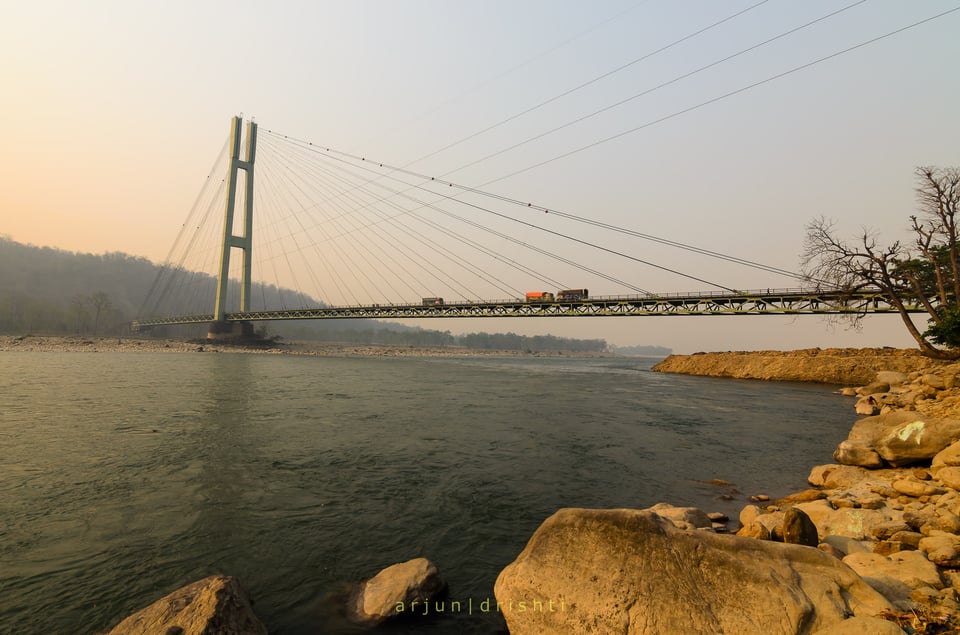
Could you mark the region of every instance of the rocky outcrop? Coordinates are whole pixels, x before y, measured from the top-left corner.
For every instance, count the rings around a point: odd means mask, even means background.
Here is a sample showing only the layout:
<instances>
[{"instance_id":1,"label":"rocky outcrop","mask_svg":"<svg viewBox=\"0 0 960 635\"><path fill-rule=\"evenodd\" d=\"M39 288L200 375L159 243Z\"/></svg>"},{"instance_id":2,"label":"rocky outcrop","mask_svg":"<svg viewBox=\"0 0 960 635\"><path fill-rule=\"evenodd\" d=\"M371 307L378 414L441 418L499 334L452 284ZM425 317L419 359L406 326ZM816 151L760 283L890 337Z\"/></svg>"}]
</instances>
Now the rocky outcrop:
<instances>
[{"instance_id":1,"label":"rocky outcrop","mask_svg":"<svg viewBox=\"0 0 960 635\"><path fill-rule=\"evenodd\" d=\"M671 355L653 367L654 371L707 376L769 380L814 382L841 385L865 385L876 381L879 372L904 374L941 368L945 362L924 357L917 350L879 349L821 349L817 348L791 351L697 353L692 355ZM895 379L899 376L890 373L885 379Z\"/></svg>"},{"instance_id":2,"label":"rocky outcrop","mask_svg":"<svg viewBox=\"0 0 960 635\"><path fill-rule=\"evenodd\" d=\"M448 589L435 564L425 558L417 558L387 567L372 578L358 585L348 600L348 616L354 621L369 625L374 625L401 614L415 612L417 603L421 606L443 594Z\"/></svg>"},{"instance_id":3,"label":"rocky outcrop","mask_svg":"<svg viewBox=\"0 0 960 635\"><path fill-rule=\"evenodd\" d=\"M518 558L504 569L496 581L495 594L512 635L591 633L651 634L656 633L812 633L838 625L852 615L873 616L892 605L839 560L814 548L713 533L708 530L680 530L653 512L623 509L609 510L562 509L542 523ZM520 601L538 600L540 610L516 610Z\"/></svg>"},{"instance_id":4,"label":"rocky outcrop","mask_svg":"<svg viewBox=\"0 0 960 635\"><path fill-rule=\"evenodd\" d=\"M233 576L214 575L181 588L128 617L104 635L267 635L267 629L253 612L249 598Z\"/></svg>"}]
</instances>

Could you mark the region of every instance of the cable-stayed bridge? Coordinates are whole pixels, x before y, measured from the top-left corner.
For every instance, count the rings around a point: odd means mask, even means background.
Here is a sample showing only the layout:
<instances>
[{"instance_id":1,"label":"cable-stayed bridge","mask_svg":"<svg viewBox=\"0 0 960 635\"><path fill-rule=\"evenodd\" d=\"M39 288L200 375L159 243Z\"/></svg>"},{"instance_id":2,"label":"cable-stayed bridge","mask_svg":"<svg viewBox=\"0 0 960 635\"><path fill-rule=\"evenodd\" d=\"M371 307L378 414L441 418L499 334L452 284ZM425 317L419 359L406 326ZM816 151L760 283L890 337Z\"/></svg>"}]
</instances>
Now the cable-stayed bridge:
<instances>
[{"instance_id":1,"label":"cable-stayed bridge","mask_svg":"<svg viewBox=\"0 0 960 635\"><path fill-rule=\"evenodd\" d=\"M232 324L268 320L371 318L390 319L425 318L843 314L888 313L897 311L879 290L850 291L826 288L783 269L517 199L267 131L259 134L257 124L233 117L230 134L141 310L135 329L161 325L212 323L211 332L229 332ZM790 285L748 290L652 261L644 249L629 246L632 239L788 280ZM711 290L686 293L649 291L631 275L633 271L650 271L691 281Z\"/></svg>"}]
</instances>

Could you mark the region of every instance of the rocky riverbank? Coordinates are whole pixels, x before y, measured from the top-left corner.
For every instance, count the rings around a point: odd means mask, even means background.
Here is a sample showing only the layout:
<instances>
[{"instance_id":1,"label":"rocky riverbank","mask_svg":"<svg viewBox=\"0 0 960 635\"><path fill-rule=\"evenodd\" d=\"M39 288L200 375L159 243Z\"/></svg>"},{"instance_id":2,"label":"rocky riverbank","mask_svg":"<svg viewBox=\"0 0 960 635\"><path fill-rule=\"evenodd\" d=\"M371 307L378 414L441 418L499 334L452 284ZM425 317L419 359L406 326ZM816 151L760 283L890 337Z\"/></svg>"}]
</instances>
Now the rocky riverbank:
<instances>
[{"instance_id":1,"label":"rocky riverbank","mask_svg":"<svg viewBox=\"0 0 960 635\"><path fill-rule=\"evenodd\" d=\"M816 349L788 351L726 352L698 353L690 355L671 355L655 366L653 371L730 378L787 381L815 382L839 385L860 385L872 382L879 371L916 372L939 368L947 364L922 356L919 351L885 348L863 349Z\"/></svg>"}]
</instances>

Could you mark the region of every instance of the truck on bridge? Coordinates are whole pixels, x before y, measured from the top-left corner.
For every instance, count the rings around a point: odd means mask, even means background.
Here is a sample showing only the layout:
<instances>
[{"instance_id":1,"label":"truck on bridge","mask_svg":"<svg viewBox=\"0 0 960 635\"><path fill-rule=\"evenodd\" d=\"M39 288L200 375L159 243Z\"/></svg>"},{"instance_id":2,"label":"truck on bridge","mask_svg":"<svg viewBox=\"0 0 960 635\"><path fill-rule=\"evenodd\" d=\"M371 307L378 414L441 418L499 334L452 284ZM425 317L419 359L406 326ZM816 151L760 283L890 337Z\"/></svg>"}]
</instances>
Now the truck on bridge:
<instances>
[{"instance_id":1,"label":"truck on bridge","mask_svg":"<svg viewBox=\"0 0 960 635\"><path fill-rule=\"evenodd\" d=\"M564 301L576 301L588 299L589 294L587 289L567 289L565 290L560 290L555 294L548 291L533 291L525 293L525 302L543 302Z\"/></svg>"},{"instance_id":2,"label":"truck on bridge","mask_svg":"<svg viewBox=\"0 0 960 635\"><path fill-rule=\"evenodd\" d=\"M526 302L550 302L554 300L554 294L547 291L532 291L525 294L525 298Z\"/></svg>"},{"instance_id":3,"label":"truck on bridge","mask_svg":"<svg viewBox=\"0 0 960 635\"><path fill-rule=\"evenodd\" d=\"M587 289L568 289L566 290L559 290L557 293L557 301L573 301L586 300L589 295Z\"/></svg>"}]
</instances>

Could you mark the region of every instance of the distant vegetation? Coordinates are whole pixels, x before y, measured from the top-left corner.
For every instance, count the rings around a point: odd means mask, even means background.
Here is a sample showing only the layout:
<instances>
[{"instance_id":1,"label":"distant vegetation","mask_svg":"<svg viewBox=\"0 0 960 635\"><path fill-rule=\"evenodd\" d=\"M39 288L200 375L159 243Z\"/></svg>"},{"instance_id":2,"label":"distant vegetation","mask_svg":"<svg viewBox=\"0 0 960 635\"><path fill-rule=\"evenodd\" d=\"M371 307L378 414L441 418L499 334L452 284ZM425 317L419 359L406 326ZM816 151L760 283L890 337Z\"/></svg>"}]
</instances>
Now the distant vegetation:
<instances>
[{"instance_id":1,"label":"distant vegetation","mask_svg":"<svg viewBox=\"0 0 960 635\"><path fill-rule=\"evenodd\" d=\"M127 334L130 321L136 318L161 268L146 259L121 253L85 254L23 244L0 236L0 334L65 334L100 336ZM402 346L457 346L478 349L515 350L537 352L561 351L576 352L605 352L609 347L604 339L575 339L550 336L524 336L511 333L475 333L458 336L446 331L428 330L380 321L337 320L259 323L261 334L288 339ZM216 279L205 274L181 272L197 290L193 300L183 300L168 309L172 314L211 313ZM301 306L304 300L302 294L270 285L255 285L251 297L287 306ZM202 324L154 330L151 334L158 336L203 337L207 329ZM635 347L655 355L668 354L670 350L657 347ZM645 354L622 349L617 350L623 354ZM314 300L308 299L311 304L320 305Z\"/></svg>"},{"instance_id":2,"label":"distant vegetation","mask_svg":"<svg viewBox=\"0 0 960 635\"><path fill-rule=\"evenodd\" d=\"M652 357L667 357L672 353L672 349L666 347L656 346L615 346L611 345L607 347L610 352L620 355L629 356Z\"/></svg>"}]
</instances>

